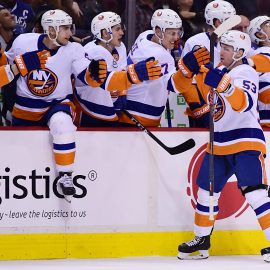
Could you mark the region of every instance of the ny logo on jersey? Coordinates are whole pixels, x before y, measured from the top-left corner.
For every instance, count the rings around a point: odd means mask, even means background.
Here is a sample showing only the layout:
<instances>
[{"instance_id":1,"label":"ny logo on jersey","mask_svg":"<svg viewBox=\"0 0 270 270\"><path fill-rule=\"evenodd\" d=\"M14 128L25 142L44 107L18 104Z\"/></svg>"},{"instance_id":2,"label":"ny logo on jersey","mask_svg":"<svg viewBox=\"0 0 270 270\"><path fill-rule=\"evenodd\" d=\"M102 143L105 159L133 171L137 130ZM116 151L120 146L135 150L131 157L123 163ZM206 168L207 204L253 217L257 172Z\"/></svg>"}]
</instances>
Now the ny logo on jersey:
<instances>
[{"instance_id":1,"label":"ny logo on jersey","mask_svg":"<svg viewBox=\"0 0 270 270\"><path fill-rule=\"evenodd\" d=\"M49 95L54 92L58 82L58 79L55 73L48 69L38 69L29 72L28 75L27 79L27 83L28 87L32 94L43 97Z\"/></svg>"}]
</instances>

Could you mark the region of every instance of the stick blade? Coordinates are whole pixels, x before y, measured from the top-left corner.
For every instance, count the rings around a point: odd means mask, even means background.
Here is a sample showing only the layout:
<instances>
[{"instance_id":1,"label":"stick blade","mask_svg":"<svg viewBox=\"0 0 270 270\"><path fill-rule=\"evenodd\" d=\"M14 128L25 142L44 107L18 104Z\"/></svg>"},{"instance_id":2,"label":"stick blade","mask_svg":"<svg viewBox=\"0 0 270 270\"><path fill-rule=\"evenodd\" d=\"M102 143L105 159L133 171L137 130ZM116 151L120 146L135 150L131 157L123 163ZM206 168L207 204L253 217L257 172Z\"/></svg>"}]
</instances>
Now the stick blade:
<instances>
[{"instance_id":1,"label":"stick blade","mask_svg":"<svg viewBox=\"0 0 270 270\"><path fill-rule=\"evenodd\" d=\"M220 26L215 29L214 33L219 37L226 32L237 25L241 22L241 17L238 15L234 15L232 16L221 24Z\"/></svg>"},{"instance_id":2,"label":"stick blade","mask_svg":"<svg viewBox=\"0 0 270 270\"><path fill-rule=\"evenodd\" d=\"M166 150L172 155L180 154L181 153L189 150L195 146L195 141L192 139L188 139L188 140L181 144L174 147L167 147L167 149Z\"/></svg>"}]
</instances>

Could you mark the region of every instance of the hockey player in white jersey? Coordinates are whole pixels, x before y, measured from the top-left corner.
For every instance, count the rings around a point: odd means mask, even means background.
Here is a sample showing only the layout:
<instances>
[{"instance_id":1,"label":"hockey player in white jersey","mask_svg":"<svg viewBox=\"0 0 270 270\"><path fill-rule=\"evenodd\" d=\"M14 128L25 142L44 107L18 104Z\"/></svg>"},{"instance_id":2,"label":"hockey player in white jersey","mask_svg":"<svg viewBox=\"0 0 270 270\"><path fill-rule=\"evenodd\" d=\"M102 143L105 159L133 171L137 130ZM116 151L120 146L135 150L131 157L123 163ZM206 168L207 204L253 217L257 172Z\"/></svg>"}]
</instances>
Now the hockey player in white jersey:
<instances>
[{"instance_id":1,"label":"hockey player in white jersey","mask_svg":"<svg viewBox=\"0 0 270 270\"><path fill-rule=\"evenodd\" d=\"M250 21L250 25L248 28L248 33L252 41L259 47L252 53L256 55L259 54L265 57L270 57L270 17L266 16L259 16ZM270 72L259 73L259 97L258 106L260 118L260 122L262 126L266 127L270 127Z\"/></svg>"},{"instance_id":2,"label":"hockey player in white jersey","mask_svg":"<svg viewBox=\"0 0 270 270\"><path fill-rule=\"evenodd\" d=\"M113 12L107 11L99 14L94 17L91 23L91 31L95 38L94 41L90 42L84 46L87 58L97 60L103 58L106 62L108 71L125 70L127 66L127 53L126 48L122 40L124 33L121 24L121 19L119 15ZM117 111L121 109L121 105L125 103L126 90L109 92L98 86L94 91L90 86L81 86L77 83L75 93L78 103L77 117L78 125L83 127L92 126L113 126L117 125L118 116L117 115Z\"/></svg>"},{"instance_id":3,"label":"hockey player in white jersey","mask_svg":"<svg viewBox=\"0 0 270 270\"><path fill-rule=\"evenodd\" d=\"M162 77L154 81L146 81L139 85L134 85L129 89L127 93L126 110L131 114L145 126L150 126L155 127L159 126L162 113L164 109L168 95L168 91L179 93L183 93L186 87L185 82L185 78L180 71L176 73L175 62L170 52L174 47L174 43L182 36L182 22L178 14L172 10L168 9L159 9L154 12L151 21L152 30L141 33L135 42L128 56L128 64L136 63L151 56L155 57L158 61L162 68ZM124 125L135 125L123 112L119 117L119 121ZM203 56L201 60L205 58Z\"/></svg>"},{"instance_id":4,"label":"hockey player in white jersey","mask_svg":"<svg viewBox=\"0 0 270 270\"><path fill-rule=\"evenodd\" d=\"M208 32L203 32L195 35L191 37L187 40L185 44L181 55L182 57L192 50L197 47L206 47L210 52L210 36L213 31L226 20L232 16L236 14L236 11L232 4L226 1L215 0L207 4L204 15L206 22L209 25ZM219 50L217 46L215 46L214 51L215 58L214 59L214 67L216 67L220 62L219 54Z\"/></svg>"},{"instance_id":5,"label":"hockey player in white jersey","mask_svg":"<svg viewBox=\"0 0 270 270\"><path fill-rule=\"evenodd\" d=\"M232 4L226 1L215 0L207 4L204 15L206 22L209 27L207 32L203 32L195 35L189 38L185 43L184 47L182 51L181 57L183 57L189 52L198 47L206 47L210 52L210 36L213 31L221 24L232 16L236 14L236 11ZM188 107L186 112L189 117L190 127L208 127L209 123L209 117L208 115L209 111L209 107L206 111L206 102L201 98L198 103L188 103L189 107ZM214 48L214 66L216 67L220 62L219 53L219 49L216 44Z\"/></svg>"},{"instance_id":6,"label":"hockey player in white jersey","mask_svg":"<svg viewBox=\"0 0 270 270\"><path fill-rule=\"evenodd\" d=\"M209 100L209 92L211 86L215 91L214 99L215 101L214 124L214 203L213 208L214 216L214 220L210 220L210 201L209 192L210 188L209 177L209 147L202 163L197 179L197 183L199 187L195 216L194 230L195 238L178 246L178 257L180 259L193 258L205 258L209 257L208 250L210 247L210 236L213 229L215 219L218 213L218 201L223 188L230 177L235 174L239 188L254 211L261 227L267 239L270 241L270 199L267 193L268 188L264 164L264 159L266 152L265 140L263 132L258 120L257 102L258 98L259 80L257 73L253 68L246 64L242 64L242 58L246 56L251 47L251 41L248 35L236 30L230 30L221 36L220 43L220 57L222 66L218 68L202 67L200 73L194 77L198 83L199 89L206 100ZM270 262L270 247L260 250L263 256L265 261ZM194 251L199 251L200 255L196 257L189 257Z\"/></svg>"},{"instance_id":7,"label":"hockey player in white jersey","mask_svg":"<svg viewBox=\"0 0 270 270\"><path fill-rule=\"evenodd\" d=\"M106 63L103 61L90 64L89 60L85 58L83 47L77 43L70 43L69 40L72 34L72 19L68 14L61 10L51 10L44 13L41 22L45 34L30 33L21 35L15 39L11 48L6 54L7 59L11 65L4 66L5 75L1 79L2 83L6 83L13 79L14 75L19 72L21 76L17 79L16 99L12 115L13 116L12 123L13 126L48 126L53 139L53 153L57 172L59 173L59 179L58 183L62 193L59 197L63 195L67 198L75 194L75 190L71 174L74 169L75 147L75 134L76 128L73 123L74 109L71 79L71 73L76 77L80 76L84 83L99 84L103 82L107 76ZM101 71L99 66L102 62L104 70ZM97 80L92 79L92 75L98 76ZM101 77L98 72L102 72ZM14 60L16 64L12 64Z\"/></svg>"}]
</instances>

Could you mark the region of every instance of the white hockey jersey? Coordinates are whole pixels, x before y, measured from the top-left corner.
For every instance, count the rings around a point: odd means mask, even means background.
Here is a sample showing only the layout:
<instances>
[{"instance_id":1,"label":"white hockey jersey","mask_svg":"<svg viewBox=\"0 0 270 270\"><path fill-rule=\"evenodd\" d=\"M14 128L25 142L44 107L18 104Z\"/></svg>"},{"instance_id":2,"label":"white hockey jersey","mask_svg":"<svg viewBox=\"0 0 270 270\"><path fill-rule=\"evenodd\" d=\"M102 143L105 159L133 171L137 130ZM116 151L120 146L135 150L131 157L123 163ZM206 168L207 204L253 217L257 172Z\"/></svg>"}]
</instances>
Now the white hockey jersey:
<instances>
[{"instance_id":1,"label":"white hockey jersey","mask_svg":"<svg viewBox=\"0 0 270 270\"><path fill-rule=\"evenodd\" d=\"M247 150L256 150L266 154L265 140L263 132L259 122L259 115L257 109L259 79L255 70L247 65L241 65L234 68L228 73L232 79L231 84L237 87L233 94L229 97L222 93L215 93L215 106L214 129L214 154L221 155L233 154L239 152Z\"/></svg>"},{"instance_id":2,"label":"white hockey jersey","mask_svg":"<svg viewBox=\"0 0 270 270\"><path fill-rule=\"evenodd\" d=\"M116 115L113 103L116 100L112 98L110 92L100 87L93 88L93 87L82 85L79 81L76 85L75 94L80 106L84 113L88 114L93 117L104 120L110 121L114 121L118 119L117 115ZM84 48L86 56L89 60L93 59L97 60L100 59L104 59L106 62L108 71L116 71L125 70L127 65L127 54L125 45L122 42L120 47L115 48L116 52L112 54L107 49L100 45L96 45L96 41L92 41L85 45Z\"/></svg>"},{"instance_id":3,"label":"white hockey jersey","mask_svg":"<svg viewBox=\"0 0 270 270\"><path fill-rule=\"evenodd\" d=\"M73 98L73 92L71 80L71 75L74 73L75 77L85 69L89 64L89 60L85 58L85 54L82 46L77 43L69 43L65 46L62 46L55 50L49 50L51 54L46 64L45 69L40 69L31 71L24 77L20 76L17 81L16 100L13 111L13 116L18 118L32 121L36 121L40 120L49 108L56 103L69 103ZM7 53L8 61L12 63L16 55L23 54L27 52L46 49L48 51L43 42L45 35L33 33L29 33L27 34L22 34L15 39L11 48Z\"/></svg>"},{"instance_id":4,"label":"white hockey jersey","mask_svg":"<svg viewBox=\"0 0 270 270\"><path fill-rule=\"evenodd\" d=\"M259 93L258 106L260 118L260 122L262 126L270 127L270 72L265 72L267 73L258 73L259 75ZM260 47L253 52L254 56L256 54L261 54L270 57L270 47Z\"/></svg>"},{"instance_id":5,"label":"white hockey jersey","mask_svg":"<svg viewBox=\"0 0 270 270\"><path fill-rule=\"evenodd\" d=\"M128 64L136 63L140 61L148 59L150 57L154 57L162 68L162 77L156 80L150 81L145 81L137 85L133 85L128 89L126 109L132 114L136 116L143 125L150 126L158 126L160 122L161 116L165 106L168 95L167 85L171 75L176 71L174 60L169 51L162 46L150 40L154 32L149 30L149 31L144 32L138 37L129 53L128 60ZM124 114L120 118L120 122L126 122L130 123L130 121Z\"/></svg>"}]
</instances>

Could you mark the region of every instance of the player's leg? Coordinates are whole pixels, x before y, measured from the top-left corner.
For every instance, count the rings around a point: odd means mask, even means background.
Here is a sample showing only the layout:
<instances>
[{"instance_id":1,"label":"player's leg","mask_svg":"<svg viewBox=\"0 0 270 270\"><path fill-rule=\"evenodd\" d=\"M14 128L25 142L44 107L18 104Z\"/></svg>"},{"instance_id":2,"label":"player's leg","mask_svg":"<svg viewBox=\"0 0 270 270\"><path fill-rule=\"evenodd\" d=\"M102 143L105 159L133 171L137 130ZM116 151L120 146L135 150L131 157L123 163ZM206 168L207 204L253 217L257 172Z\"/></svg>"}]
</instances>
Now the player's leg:
<instances>
[{"instance_id":1,"label":"player's leg","mask_svg":"<svg viewBox=\"0 0 270 270\"><path fill-rule=\"evenodd\" d=\"M213 229L214 224L214 220L210 220L210 208L209 185L209 156L210 155L206 154L201 165L197 180L197 183L199 187L198 194L197 203L195 211L195 218L194 229L195 237L190 241L181 244L178 248L179 253L177 257L180 259L203 259L209 257L208 250L210 247L210 236ZM214 183L214 219L215 219L219 211L218 204L220 193L227 181L233 173L230 164L229 157L219 156L215 156L214 159L215 185ZM199 250L199 256L193 256L190 254Z\"/></svg>"},{"instance_id":2,"label":"player's leg","mask_svg":"<svg viewBox=\"0 0 270 270\"><path fill-rule=\"evenodd\" d=\"M57 112L53 114L48 122L48 126L51 134L53 138L53 150L56 168L59 174L60 178L58 182L62 190L64 196L71 196L75 194L75 189L73 185L72 174L74 169L75 149L75 135L76 127L73 123L71 116L65 112L61 111L57 111Z\"/></svg>"},{"instance_id":3,"label":"player's leg","mask_svg":"<svg viewBox=\"0 0 270 270\"><path fill-rule=\"evenodd\" d=\"M259 223L267 239L270 241L270 201L268 189L266 176L264 162L264 156L260 152L256 151L244 151L246 152L239 153L235 161L236 163L236 172L239 186L241 187L242 194L244 195L247 201L254 211L257 217ZM261 250L261 254L263 255L265 261L270 262L270 247Z\"/></svg>"}]
</instances>

